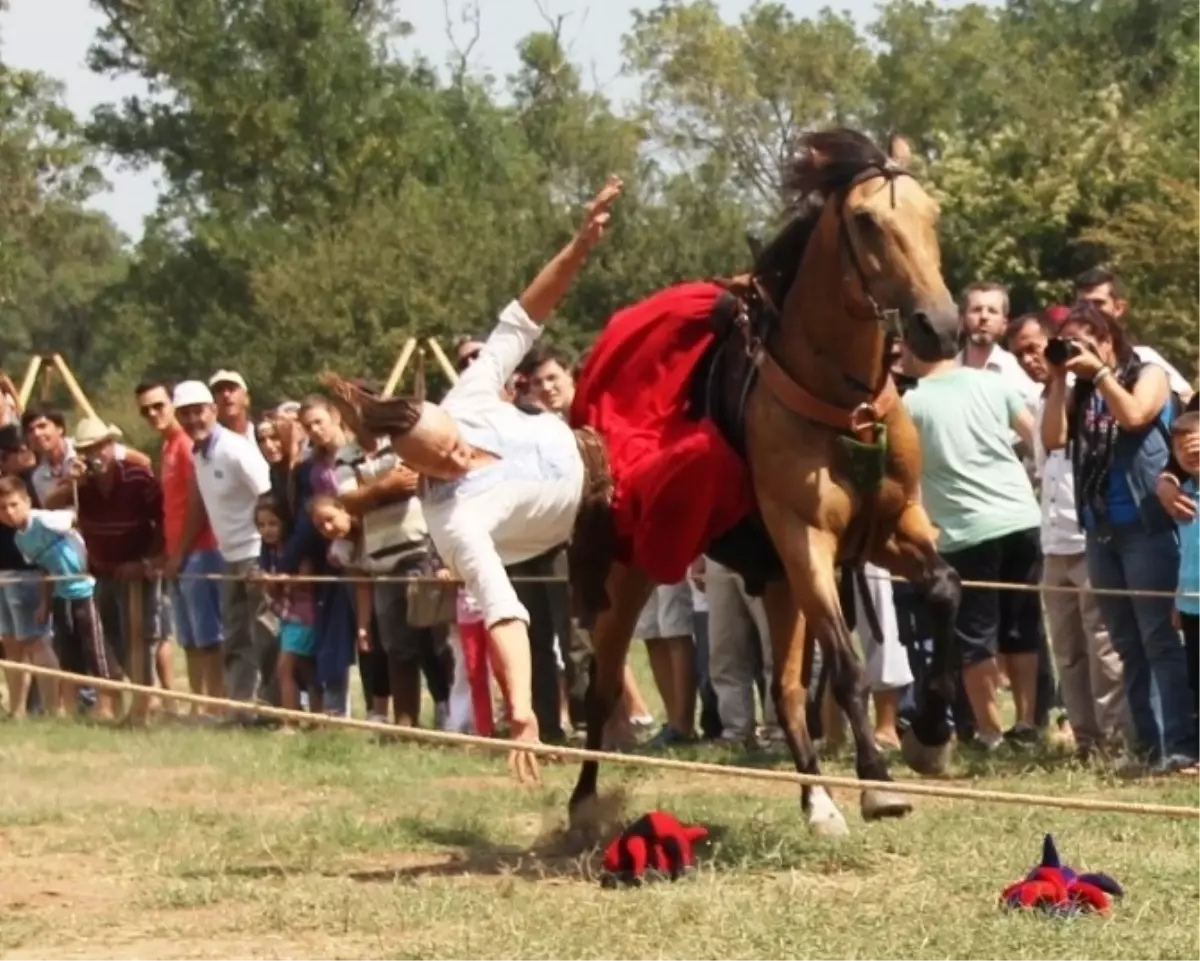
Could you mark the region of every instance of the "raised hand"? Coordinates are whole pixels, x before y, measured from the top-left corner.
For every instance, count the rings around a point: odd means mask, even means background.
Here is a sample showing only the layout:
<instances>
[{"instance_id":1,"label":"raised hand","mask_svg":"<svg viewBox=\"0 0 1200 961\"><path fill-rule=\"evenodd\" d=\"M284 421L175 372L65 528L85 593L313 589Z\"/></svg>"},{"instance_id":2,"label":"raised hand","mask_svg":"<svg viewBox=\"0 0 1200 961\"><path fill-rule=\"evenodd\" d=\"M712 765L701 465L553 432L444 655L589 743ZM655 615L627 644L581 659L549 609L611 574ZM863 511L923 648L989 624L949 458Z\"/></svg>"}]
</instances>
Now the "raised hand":
<instances>
[{"instance_id":1,"label":"raised hand","mask_svg":"<svg viewBox=\"0 0 1200 961\"><path fill-rule=\"evenodd\" d=\"M623 181L615 175L611 175L604 186L587 206L585 221L579 232L579 239L589 247L595 244L603 235L611 219L611 206L623 191Z\"/></svg>"}]
</instances>

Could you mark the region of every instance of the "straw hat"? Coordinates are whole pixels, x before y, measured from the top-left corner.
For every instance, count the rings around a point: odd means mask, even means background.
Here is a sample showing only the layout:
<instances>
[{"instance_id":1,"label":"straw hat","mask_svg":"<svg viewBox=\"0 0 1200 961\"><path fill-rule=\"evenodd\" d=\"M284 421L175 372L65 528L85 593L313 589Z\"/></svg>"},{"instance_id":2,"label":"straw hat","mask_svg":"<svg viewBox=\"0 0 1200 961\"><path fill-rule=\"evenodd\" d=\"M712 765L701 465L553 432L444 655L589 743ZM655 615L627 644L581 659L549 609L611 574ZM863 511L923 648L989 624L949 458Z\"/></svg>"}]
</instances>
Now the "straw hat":
<instances>
[{"instance_id":1,"label":"straw hat","mask_svg":"<svg viewBox=\"0 0 1200 961\"><path fill-rule=\"evenodd\" d=\"M114 441L123 435L114 425L105 423L102 419L95 417L84 417L77 424L72 438L74 446L78 449L83 449L96 446L109 441Z\"/></svg>"}]
</instances>

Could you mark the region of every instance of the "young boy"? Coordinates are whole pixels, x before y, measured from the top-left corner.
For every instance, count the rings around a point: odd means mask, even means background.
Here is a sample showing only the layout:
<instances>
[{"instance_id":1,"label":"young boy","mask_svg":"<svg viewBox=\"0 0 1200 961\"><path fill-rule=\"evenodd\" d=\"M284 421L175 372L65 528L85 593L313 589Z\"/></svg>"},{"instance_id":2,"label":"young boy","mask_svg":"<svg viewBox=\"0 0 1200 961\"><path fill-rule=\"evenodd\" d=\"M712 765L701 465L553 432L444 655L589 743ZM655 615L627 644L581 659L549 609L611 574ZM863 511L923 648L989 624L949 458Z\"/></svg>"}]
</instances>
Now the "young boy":
<instances>
[{"instance_id":1,"label":"young boy","mask_svg":"<svg viewBox=\"0 0 1200 961\"><path fill-rule=\"evenodd\" d=\"M1194 509L1190 518L1177 518L1180 546L1180 565L1176 606L1178 622L1184 637L1189 679L1193 700L1193 713L1200 712L1200 610L1200 599L1196 595L1200 590L1200 522ZM1200 474L1200 454L1197 443L1200 433L1200 413L1192 411L1183 414L1172 424L1171 432L1173 453L1186 478L1179 486L1180 492L1196 505L1198 488L1197 479Z\"/></svg>"},{"instance_id":2,"label":"young boy","mask_svg":"<svg viewBox=\"0 0 1200 961\"><path fill-rule=\"evenodd\" d=\"M119 661L103 637L94 600L95 581L87 572L86 548L73 523L72 512L34 509L24 482L18 477L0 477L0 522L14 530L15 545L28 562L50 575L64 579L44 582L41 601L34 619L43 624L49 619L52 599L56 597L64 601L70 621L69 630L62 636L79 651L89 675L106 679L119 679L123 677ZM94 717L111 720L115 715L119 694L102 692L98 697ZM74 685L63 684L59 709L74 703L77 692Z\"/></svg>"}]
</instances>

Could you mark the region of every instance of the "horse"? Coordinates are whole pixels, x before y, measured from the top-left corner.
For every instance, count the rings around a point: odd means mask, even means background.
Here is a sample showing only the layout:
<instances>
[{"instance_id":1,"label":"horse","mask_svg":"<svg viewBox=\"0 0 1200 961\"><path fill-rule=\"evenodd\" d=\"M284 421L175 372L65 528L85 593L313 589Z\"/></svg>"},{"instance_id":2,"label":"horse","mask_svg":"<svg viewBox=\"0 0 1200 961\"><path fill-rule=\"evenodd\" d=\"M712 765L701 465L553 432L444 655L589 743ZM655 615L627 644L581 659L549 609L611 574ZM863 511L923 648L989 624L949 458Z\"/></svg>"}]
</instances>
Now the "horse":
<instances>
[{"instance_id":1,"label":"horse","mask_svg":"<svg viewBox=\"0 0 1200 961\"><path fill-rule=\"evenodd\" d=\"M905 166L910 154L902 138L892 137L886 153L857 131L833 130L803 135L787 174L788 218L778 234L757 253L750 273L719 281L724 291L702 359L688 375L694 416L713 424L745 461L755 509L699 548L760 585L775 655L771 691L797 772L816 775L820 769L805 717L814 646L819 643L833 695L853 730L863 820L903 816L911 810L909 799L886 785L893 780L867 725L862 671L839 600L837 567L869 561L915 584L927 599L933 627L934 667L918 696L917 720L904 738L901 756L920 774L941 773L950 750L947 707L952 694L954 623L961 595L960 579L937 551L937 531L920 503L921 451L915 427L899 399L884 347L889 331L910 338L958 324L958 313L941 275L937 204ZM591 612L594 664L587 699L587 749L599 750L605 724L620 699L623 669L636 621L656 582L630 555L597 558L585 538L572 553L601 571L604 600ZM606 388L588 380L619 313L601 333L581 370L571 422L617 444L603 420L608 398L592 403ZM814 833L845 835L847 822L825 790L804 785L800 802ZM587 830L597 791L599 762L586 760L568 804L572 826ZM620 453L611 448L614 492L609 507L621 498ZM686 502L649 509L683 517Z\"/></svg>"}]
</instances>

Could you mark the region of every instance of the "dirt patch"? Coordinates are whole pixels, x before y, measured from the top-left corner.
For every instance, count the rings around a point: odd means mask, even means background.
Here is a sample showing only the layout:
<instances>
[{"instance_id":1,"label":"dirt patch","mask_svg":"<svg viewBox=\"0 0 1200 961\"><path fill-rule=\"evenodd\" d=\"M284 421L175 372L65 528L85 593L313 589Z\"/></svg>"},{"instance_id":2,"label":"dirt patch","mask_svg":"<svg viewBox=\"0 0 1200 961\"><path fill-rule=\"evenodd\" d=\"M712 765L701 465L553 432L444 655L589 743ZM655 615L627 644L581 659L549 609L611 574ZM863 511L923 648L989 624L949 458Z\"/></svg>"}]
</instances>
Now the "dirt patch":
<instances>
[{"instance_id":1,"label":"dirt patch","mask_svg":"<svg viewBox=\"0 0 1200 961\"><path fill-rule=\"evenodd\" d=\"M0 888L0 915L6 916L15 912L65 909L82 913L104 912L114 903L124 899L127 889L126 880L112 874L112 865L102 859L86 855L42 853L34 857L2 858L4 883Z\"/></svg>"},{"instance_id":2,"label":"dirt patch","mask_svg":"<svg viewBox=\"0 0 1200 961\"><path fill-rule=\"evenodd\" d=\"M121 959L152 959L175 958L187 961L206 959L246 958L266 959L319 958L361 958L382 956L379 940L357 937L352 934L336 938L321 936L251 938L199 936L186 941L174 936L152 937L129 937L119 930L107 932L103 939L48 943L34 948L6 952L3 957L7 959L39 959L51 957L72 961L105 961Z\"/></svg>"},{"instance_id":3,"label":"dirt patch","mask_svg":"<svg viewBox=\"0 0 1200 961\"><path fill-rule=\"evenodd\" d=\"M431 779L429 783L431 788L450 790L472 791L481 790L512 789L514 785L513 778L506 776L481 776L450 776Z\"/></svg>"},{"instance_id":4,"label":"dirt patch","mask_svg":"<svg viewBox=\"0 0 1200 961\"><path fill-rule=\"evenodd\" d=\"M314 803L344 803L354 798L351 790L326 786L314 791L299 790L296 785L260 780L231 787L227 778L214 768L200 765L175 767L126 768L119 778L109 777L114 763L111 758L93 758L83 754L56 755L62 763L39 777L24 777L7 781L3 789L6 807L18 810L56 810L74 813L77 809L116 805L129 805L159 810L186 807L238 813L253 812L256 816L297 815Z\"/></svg>"}]
</instances>

